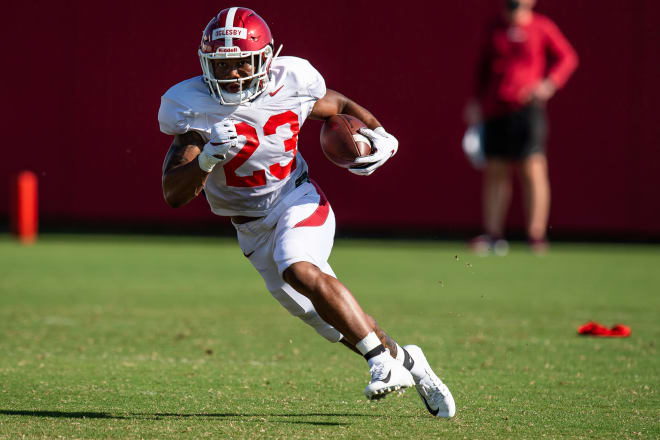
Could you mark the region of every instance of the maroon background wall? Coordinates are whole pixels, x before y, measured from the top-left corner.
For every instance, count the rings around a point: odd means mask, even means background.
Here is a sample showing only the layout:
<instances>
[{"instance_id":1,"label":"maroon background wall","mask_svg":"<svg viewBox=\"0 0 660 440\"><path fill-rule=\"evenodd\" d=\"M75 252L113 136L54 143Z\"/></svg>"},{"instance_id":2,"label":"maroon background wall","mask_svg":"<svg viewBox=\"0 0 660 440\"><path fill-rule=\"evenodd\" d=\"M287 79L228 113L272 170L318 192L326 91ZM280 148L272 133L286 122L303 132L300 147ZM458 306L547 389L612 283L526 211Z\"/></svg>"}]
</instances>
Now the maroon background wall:
<instances>
[{"instance_id":1,"label":"maroon background wall","mask_svg":"<svg viewBox=\"0 0 660 440\"><path fill-rule=\"evenodd\" d=\"M158 131L157 112L161 93L177 82L200 73L196 50L202 29L213 14L232 4L214 1L186 2L12 2L4 6L2 89L3 159L0 163L0 219L7 220L9 175L26 168L39 174L42 225L60 222L154 225L174 224L227 227L227 222L210 214L202 198L179 210L167 208L161 196L160 167L170 139ZM471 93L474 64L483 24L498 8L499 0L430 1L412 9L409 2L309 1L242 1L268 20L277 43L284 43L283 54L306 57L324 74L328 86L344 93L371 110L402 143L395 159L369 178L360 178L333 166L321 154L318 145L319 122L309 121L301 133L299 148L333 204L341 228L373 226L401 229L406 226L449 233L479 229L479 176L466 162L458 145L463 132L462 107ZM550 104L551 133L549 155L553 197L550 232L609 236L660 237L660 119L656 105L660 100L660 3L654 0L540 0L537 10L552 17L579 52L581 64L575 75ZM515 229L521 226L520 199L515 200L509 226Z\"/></svg>"}]
</instances>

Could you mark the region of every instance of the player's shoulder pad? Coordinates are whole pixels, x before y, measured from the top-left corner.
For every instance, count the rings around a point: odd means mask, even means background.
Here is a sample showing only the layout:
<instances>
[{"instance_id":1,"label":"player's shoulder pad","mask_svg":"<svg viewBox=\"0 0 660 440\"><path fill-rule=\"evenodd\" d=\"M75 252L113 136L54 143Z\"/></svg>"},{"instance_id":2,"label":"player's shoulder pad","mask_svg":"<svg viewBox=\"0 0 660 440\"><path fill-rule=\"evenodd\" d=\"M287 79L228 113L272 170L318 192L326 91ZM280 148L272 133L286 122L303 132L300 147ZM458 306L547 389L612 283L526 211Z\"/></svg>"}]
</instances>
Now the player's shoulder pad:
<instances>
[{"instance_id":1,"label":"player's shoulder pad","mask_svg":"<svg viewBox=\"0 0 660 440\"><path fill-rule=\"evenodd\" d=\"M288 81L295 86L299 94L304 96L308 96L314 99L320 99L326 94L326 87L324 79L320 73L315 69L309 61L302 58L290 56L282 56L275 59L271 69L282 75L286 75Z\"/></svg>"},{"instance_id":2,"label":"player's shoulder pad","mask_svg":"<svg viewBox=\"0 0 660 440\"><path fill-rule=\"evenodd\" d=\"M161 103L158 114L158 118L161 131L166 134L173 135L186 133L191 127L195 118L198 114L205 101L209 99L209 94L201 76L197 76L179 83L170 88L161 98Z\"/></svg>"}]
</instances>

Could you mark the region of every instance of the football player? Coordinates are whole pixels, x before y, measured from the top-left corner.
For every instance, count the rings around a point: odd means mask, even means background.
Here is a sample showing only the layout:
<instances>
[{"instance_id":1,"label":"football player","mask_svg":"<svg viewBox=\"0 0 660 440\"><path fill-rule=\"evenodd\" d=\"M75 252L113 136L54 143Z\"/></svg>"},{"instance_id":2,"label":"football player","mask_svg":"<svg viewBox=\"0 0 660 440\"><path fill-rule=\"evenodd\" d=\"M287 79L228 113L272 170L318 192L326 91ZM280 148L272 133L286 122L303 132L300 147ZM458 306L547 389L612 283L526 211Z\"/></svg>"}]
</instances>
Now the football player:
<instances>
[{"instance_id":1,"label":"football player","mask_svg":"<svg viewBox=\"0 0 660 440\"><path fill-rule=\"evenodd\" d=\"M198 52L203 74L170 87L162 98L158 116L161 132L175 136L163 163L162 181L164 196L169 206L178 207L189 202L203 190L213 214L231 217L242 251L261 275L271 295L293 315L298 317L331 342L341 342L365 357L370 368L371 380L364 392L369 399L378 399L393 391L415 385L428 410L438 417L452 417L456 409L451 393L433 372L419 347L413 345L402 348L380 329L372 317L364 312L353 295L336 277L328 262L334 238L335 218L330 204L317 184L309 178L307 164L297 150L298 132L307 118L324 120L338 113L350 114L363 121L368 128L360 132L371 140L375 153L358 159L352 173L368 176L397 152L399 142L384 129L370 112L336 91L326 89L323 77L305 59L277 56L269 27L263 19L250 9L234 7L220 11L205 28Z\"/></svg>"}]
</instances>

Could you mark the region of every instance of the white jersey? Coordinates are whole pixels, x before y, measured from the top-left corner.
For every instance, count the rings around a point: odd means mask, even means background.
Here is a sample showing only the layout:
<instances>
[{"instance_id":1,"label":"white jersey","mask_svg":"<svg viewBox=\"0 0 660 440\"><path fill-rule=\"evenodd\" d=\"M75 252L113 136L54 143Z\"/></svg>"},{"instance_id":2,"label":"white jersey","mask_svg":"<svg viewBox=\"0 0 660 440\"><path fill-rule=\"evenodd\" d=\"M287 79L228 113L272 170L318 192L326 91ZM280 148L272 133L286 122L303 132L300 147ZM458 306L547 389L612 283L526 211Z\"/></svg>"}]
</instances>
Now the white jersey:
<instances>
[{"instance_id":1,"label":"white jersey","mask_svg":"<svg viewBox=\"0 0 660 440\"><path fill-rule=\"evenodd\" d=\"M295 188L296 180L307 171L307 165L297 150L298 132L311 112L316 101L326 94L325 80L308 61L294 57L279 57L274 60L270 70L270 80L267 90L251 102L237 106L223 106L212 98L202 76L191 78L172 87L162 97L158 116L161 131L166 134L175 135L195 130L207 142L213 125L228 117L235 122L239 142L237 148L231 150L224 161L217 164L209 175L204 188L208 203L215 214L225 216L265 216L287 194Z\"/></svg>"}]
</instances>

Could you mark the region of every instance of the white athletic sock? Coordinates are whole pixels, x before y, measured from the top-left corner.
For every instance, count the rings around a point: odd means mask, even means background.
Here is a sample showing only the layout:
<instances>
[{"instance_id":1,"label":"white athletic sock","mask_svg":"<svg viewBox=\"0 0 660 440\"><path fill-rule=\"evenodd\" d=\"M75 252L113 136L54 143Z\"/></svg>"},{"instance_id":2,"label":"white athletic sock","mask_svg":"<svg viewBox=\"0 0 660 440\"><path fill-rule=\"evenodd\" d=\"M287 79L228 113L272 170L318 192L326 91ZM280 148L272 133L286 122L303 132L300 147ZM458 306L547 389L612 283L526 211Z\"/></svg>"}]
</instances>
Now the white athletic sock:
<instances>
[{"instance_id":1,"label":"white athletic sock","mask_svg":"<svg viewBox=\"0 0 660 440\"><path fill-rule=\"evenodd\" d=\"M368 353L382 344L380 340L374 332L369 332L365 337L356 344L356 347L364 357Z\"/></svg>"},{"instance_id":2,"label":"white athletic sock","mask_svg":"<svg viewBox=\"0 0 660 440\"><path fill-rule=\"evenodd\" d=\"M385 349L380 340L374 332L369 332L366 337L357 343L356 347L365 358L369 364L370 368L375 362L383 362L382 354L389 356L389 350Z\"/></svg>"}]
</instances>

